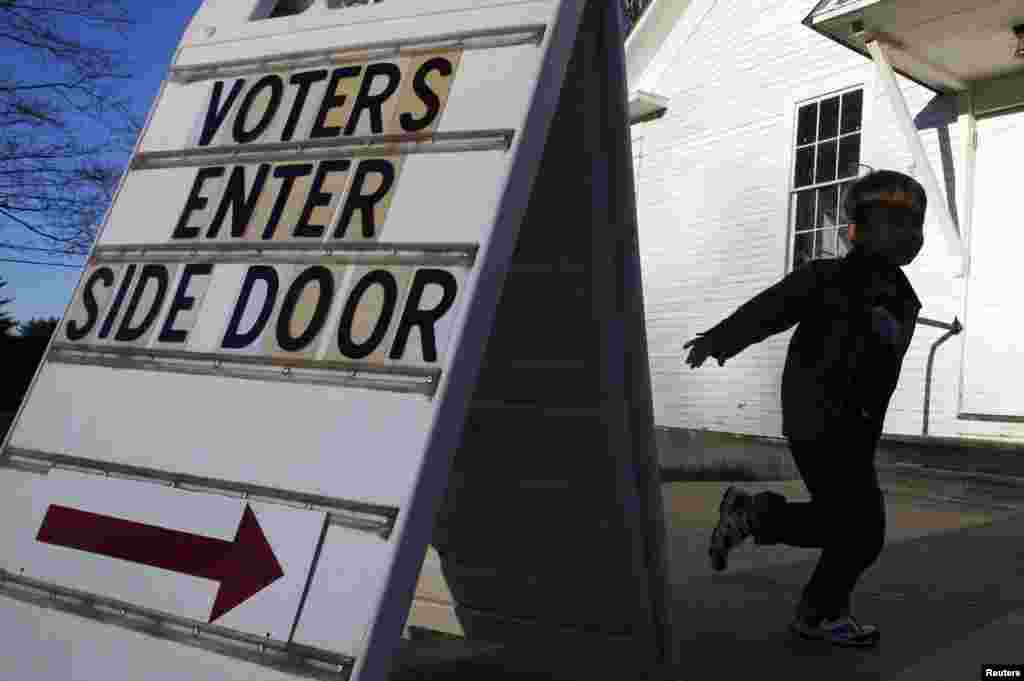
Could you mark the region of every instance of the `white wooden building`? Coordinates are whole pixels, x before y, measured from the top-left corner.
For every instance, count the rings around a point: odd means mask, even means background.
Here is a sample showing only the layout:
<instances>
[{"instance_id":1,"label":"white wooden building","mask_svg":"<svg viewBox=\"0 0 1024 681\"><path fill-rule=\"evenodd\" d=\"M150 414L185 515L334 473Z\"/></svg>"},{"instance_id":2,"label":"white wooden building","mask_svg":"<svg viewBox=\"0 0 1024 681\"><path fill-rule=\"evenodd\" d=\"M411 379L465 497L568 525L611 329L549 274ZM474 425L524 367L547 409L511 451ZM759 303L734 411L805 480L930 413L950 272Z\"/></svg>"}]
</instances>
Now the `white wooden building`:
<instances>
[{"instance_id":1,"label":"white wooden building","mask_svg":"<svg viewBox=\"0 0 1024 681\"><path fill-rule=\"evenodd\" d=\"M802 258L841 255L844 218L836 211L842 186L867 166L905 171L920 180L930 194L924 250L906 272L923 303L919 324L885 423L886 435L978 439L1024 444L1024 262L1024 223L1018 206L1024 187L1019 165L1024 161L1024 39L1012 30L1024 22L1024 4L1019 0L979 3L974 0L826 0L815 5L813 0L654 0L626 45L648 336L657 427L781 437L780 382L790 331L751 347L720 368L713 359L696 371L683 364L683 343L722 319L753 295L782 278ZM953 334L954 318L964 327Z\"/></svg>"}]
</instances>

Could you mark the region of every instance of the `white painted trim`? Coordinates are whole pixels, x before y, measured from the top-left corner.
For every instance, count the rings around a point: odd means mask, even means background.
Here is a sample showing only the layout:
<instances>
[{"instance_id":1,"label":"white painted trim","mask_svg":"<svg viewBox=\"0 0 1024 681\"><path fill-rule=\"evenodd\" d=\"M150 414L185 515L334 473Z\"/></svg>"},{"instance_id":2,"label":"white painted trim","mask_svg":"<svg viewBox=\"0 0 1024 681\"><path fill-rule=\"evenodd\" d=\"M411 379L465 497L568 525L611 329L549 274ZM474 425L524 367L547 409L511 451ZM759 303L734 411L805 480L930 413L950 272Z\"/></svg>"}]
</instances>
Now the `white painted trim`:
<instances>
[{"instance_id":1,"label":"white painted trim","mask_svg":"<svg viewBox=\"0 0 1024 681\"><path fill-rule=\"evenodd\" d=\"M643 13L639 21L630 34L625 44L626 68L628 85L632 88L641 82L646 71L665 45L666 41L687 11L693 0L654 0Z\"/></svg>"},{"instance_id":2,"label":"white painted trim","mask_svg":"<svg viewBox=\"0 0 1024 681\"><path fill-rule=\"evenodd\" d=\"M970 320L967 313L971 306L970 289L970 273L974 271L973 262L973 214L976 190L978 186L976 174L978 149L987 142L984 136L977 138L977 145L965 141L965 147L968 151L968 162L971 173L971 183L968 187L970 231L965 234L965 258L966 262L961 310L965 333L971 333ZM968 345L965 338L961 346L956 417L957 421L977 421L1007 424L1020 423L1024 422L1024 413L993 413L991 408L983 412L976 409L966 409L966 374L970 364L966 361ZM1007 115L1024 116L1024 110L1020 107L1004 107L999 114L979 113L974 106L972 92L968 92L968 127L971 132L977 132L979 122ZM968 140L975 140L972 134Z\"/></svg>"},{"instance_id":3,"label":"white painted trim","mask_svg":"<svg viewBox=\"0 0 1024 681\"><path fill-rule=\"evenodd\" d=\"M964 192L963 199L963 208L960 215L960 225L961 237L964 244L963 289L960 302L960 319L966 331L968 322L968 295L971 266L971 251L970 247L973 224L973 215L975 188L976 146L977 121L973 87L968 87L966 94L967 110L960 123L964 133L963 148L964 159L962 171L961 186ZM965 367L967 343L961 341L957 395L957 415L964 413L965 381Z\"/></svg>"}]
</instances>

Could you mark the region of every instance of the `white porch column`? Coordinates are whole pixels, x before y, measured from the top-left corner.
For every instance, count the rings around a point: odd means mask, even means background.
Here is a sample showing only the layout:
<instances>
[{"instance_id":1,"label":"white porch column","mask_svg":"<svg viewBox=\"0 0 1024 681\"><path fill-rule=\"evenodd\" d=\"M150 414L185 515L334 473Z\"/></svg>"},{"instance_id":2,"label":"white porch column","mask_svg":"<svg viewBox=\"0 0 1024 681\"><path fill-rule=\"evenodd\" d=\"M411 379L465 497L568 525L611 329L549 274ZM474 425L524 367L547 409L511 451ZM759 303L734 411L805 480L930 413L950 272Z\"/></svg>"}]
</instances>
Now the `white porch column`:
<instances>
[{"instance_id":1,"label":"white porch column","mask_svg":"<svg viewBox=\"0 0 1024 681\"><path fill-rule=\"evenodd\" d=\"M962 241L953 222L948 206L940 189L934 169L928 159L904 97L898 85L893 69L886 53L886 46L878 40L870 40L866 45L878 69L879 77L913 157L917 167L921 169L922 183L930 197L929 207L936 212L950 255L959 259L961 264L959 275L964 275L966 271L966 255Z\"/></svg>"}]
</instances>

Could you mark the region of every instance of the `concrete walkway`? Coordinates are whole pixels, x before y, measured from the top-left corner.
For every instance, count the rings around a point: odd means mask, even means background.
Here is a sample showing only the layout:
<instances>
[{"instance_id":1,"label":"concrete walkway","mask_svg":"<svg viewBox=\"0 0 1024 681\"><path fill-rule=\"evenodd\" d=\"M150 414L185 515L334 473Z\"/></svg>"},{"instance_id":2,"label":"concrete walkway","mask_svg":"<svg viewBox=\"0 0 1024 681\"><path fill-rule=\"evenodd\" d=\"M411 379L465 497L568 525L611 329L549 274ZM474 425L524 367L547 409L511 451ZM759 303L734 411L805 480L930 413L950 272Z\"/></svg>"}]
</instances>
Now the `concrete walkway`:
<instances>
[{"instance_id":1,"label":"concrete walkway","mask_svg":"<svg viewBox=\"0 0 1024 681\"><path fill-rule=\"evenodd\" d=\"M791 679L975 679L983 662L1024 662L1024 506L1016 510L1004 498L995 509L982 494L956 502L942 500L948 490L924 480L885 480L889 524L887 546L877 564L863 577L854 606L862 620L880 625L883 635L881 646L873 651L841 650L825 644L794 639L786 630L791 610L816 561L818 551L746 545L738 550L729 570L720 575L708 574L704 557L709 530L693 520L709 520L696 511L716 495L719 489L696 489L694 485L671 485L667 497L674 502L672 532L677 617L683 629L680 645L683 659L689 661L674 679L722 678L711 671L727 672L725 678L756 678L770 668L772 677ZM797 488L799 483L781 483L777 487Z\"/></svg>"},{"instance_id":2,"label":"concrete walkway","mask_svg":"<svg viewBox=\"0 0 1024 681\"><path fill-rule=\"evenodd\" d=\"M668 483L665 488L680 666L643 671L623 668L597 651L537 647L522 651L508 647L474 648L470 643L439 645L432 651L406 654L394 680L491 678L601 680L660 679L675 681L707 679L867 679L941 681L977 679L982 663L1024 663L1024 487L1014 497L1004 485L991 495L982 485L901 474L883 474L888 514L888 544L878 563L863 578L853 607L862 620L882 627L882 643L874 650L848 650L794 638L786 629L793 606L816 561L817 550L742 545L731 557L729 571L713 575L706 559L707 541L716 518L718 501L728 482ZM794 498L807 497L800 481L741 484L748 490L776 489Z\"/></svg>"}]
</instances>

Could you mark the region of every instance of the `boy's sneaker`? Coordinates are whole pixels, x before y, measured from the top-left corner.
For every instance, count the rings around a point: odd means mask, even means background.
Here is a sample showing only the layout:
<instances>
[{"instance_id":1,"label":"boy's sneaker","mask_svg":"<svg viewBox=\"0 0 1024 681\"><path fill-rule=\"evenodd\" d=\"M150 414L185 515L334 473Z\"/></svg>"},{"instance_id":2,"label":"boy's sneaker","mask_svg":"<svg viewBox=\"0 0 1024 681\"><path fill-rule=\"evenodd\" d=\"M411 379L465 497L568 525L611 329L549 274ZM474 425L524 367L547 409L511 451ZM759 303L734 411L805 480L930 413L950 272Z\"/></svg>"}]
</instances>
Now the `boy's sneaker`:
<instances>
[{"instance_id":1,"label":"boy's sneaker","mask_svg":"<svg viewBox=\"0 0 1024 681\"><path fill-rule=\"evenodd\" d=\"M721 571L726 568L729 551L739 545L752 534L753 499L751 495L731 485L724 493L720 506L720 519L712 535L709 550L712 570Z\"/></svg>"},{"instance_id":2,"label":"boy's sneaker","mask_svg":"<svg viewBox=\"0 0 1024 681\"><path fill-rule=\"evenodd\" d=\"M845 615L833 620L825 619L816 624L802 617L795 618L789 628L796 634L807 639L826 641L835 645L847 647L868 647L876 645L880 639L880 632L876 626L860 624L852 615Z\"/></svg>"}]
</instances>

